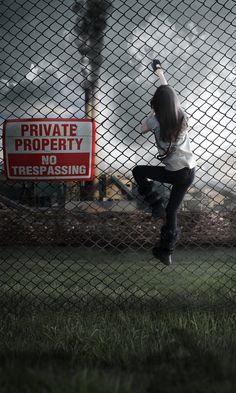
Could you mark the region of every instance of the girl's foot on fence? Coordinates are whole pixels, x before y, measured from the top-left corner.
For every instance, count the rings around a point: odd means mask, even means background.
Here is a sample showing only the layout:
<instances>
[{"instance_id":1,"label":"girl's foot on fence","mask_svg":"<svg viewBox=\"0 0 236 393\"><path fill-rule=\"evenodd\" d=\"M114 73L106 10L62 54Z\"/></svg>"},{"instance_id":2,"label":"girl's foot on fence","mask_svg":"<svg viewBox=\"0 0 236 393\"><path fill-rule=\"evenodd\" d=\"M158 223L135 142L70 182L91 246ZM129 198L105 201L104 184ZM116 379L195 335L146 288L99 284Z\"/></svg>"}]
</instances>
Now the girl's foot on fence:
<instances>
[{"instance_id":1,"label":"girl's foot on fence","mask_svg":"<svg viewBox=\"0 0 236 393\"><path fill-rule=\"evenodd\" d=\"M154 247L152 251L154 257L160 260L163 264L167 265L171 265L172 263L171 255L172 255L175 249L176 244L178 236L180 235L180 230L181 229L177 228L173 230L169 228L165 225L163 225L161 229L160 239L160 243L158 247Z\"/></svg>"},{"instance_id":2,"label":"girl's foot on fence","mask_svg":"<svg viewBox=\"0 0 236 393\"><path fill-rule=\"evenodd\" d=\"M152 213L152 217L157 219L160 218L165 218L166 216L166 211L163 204L163 198L155 191L151 191L150 193L146 195L144 199L149 205L151 209Z\"/></svg>"},{"instance_id":3,"label":"girl's foot on fence","mask_svg":"<svg viewBox=\"0 0 236 393\"><path fill-rule=\"evenodd\" d=\"M153 256L158 259L164 264L167 266L171 265L172 264L171 253L170 254L169 250L166 250L159 247L154 247L152 250Z\"/></svg>"},{"instance_id":4,"label":"girl's foot on fence","mask_svg":"<svg viewBox=\"0 0 236 393\"><path fill-rule=\"evenodd\" d=\"M158 200L157 200L155 204L151 207L152 209L152 217L157 219L160 218L165 219L166 217L166 210L163 204L163 199L161 198Z\"/></svg>"}]
</instances>

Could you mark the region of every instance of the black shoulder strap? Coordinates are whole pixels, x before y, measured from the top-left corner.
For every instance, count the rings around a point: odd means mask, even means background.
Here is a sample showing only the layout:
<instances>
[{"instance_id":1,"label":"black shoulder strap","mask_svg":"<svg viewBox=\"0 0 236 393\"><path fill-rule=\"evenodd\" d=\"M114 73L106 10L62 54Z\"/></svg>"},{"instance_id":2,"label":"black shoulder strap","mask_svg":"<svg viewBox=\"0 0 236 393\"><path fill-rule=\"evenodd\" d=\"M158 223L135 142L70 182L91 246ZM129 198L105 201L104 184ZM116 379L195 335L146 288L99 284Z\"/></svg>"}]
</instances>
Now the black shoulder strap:
<instances>
[{"instance_id":1,"label":"black shoulder strap","mask_svg":"<svg viewBox=\"0 0 236 393\"><path fill-rule=\"evenodd\" d=\"M158 155L155 157L161 161L168 157L175 149L174 146L173 146L171 141L170 141L167 149L163 154L159 155ZM155 129L151 130L153 131L157 146L158 147L159 145L155 131Z\"/></svg>"},{"instance_id":2,"label":"black shoulder strap","mask_svg":"<svg viewBox=\"0 0 236 393\"><path fill-rule=\"evenodd\" d=\"M155 157L161 161L168 157L174 150L174 147L172 146L172 142L169 142L169 145L167 149L163 154L159 155L158 155Z\"/></svg>"}]
</instances>

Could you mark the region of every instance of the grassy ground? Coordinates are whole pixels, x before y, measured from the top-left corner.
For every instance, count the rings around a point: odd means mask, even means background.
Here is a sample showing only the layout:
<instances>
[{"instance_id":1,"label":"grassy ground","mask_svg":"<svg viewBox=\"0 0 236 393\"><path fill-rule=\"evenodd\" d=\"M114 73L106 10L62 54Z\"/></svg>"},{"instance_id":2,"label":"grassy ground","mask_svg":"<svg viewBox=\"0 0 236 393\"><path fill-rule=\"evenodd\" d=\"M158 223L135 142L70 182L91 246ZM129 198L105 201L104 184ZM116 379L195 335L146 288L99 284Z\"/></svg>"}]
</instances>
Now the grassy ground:
<instances>
[{"instance_id":1,"label":"grassy ground","mask_svg":"<svg viewBox=\"0 0 236 393\"><path fill-rule=\"evenodd\" d=\"M32 313L9 314L1 323L0 328L1 335L0 354L1 359L0 378L0 389L1 393L30 392L42 392L65 393L70 392L93 393L167 392L180 393L189 392L214 393L218 392L225 393L234 392L236 381L235 369L236 365L236 342L235 329L236 317L234 313L185 312L165 313L128 311L106 312L99 314L95 312L82 313L45 313L36 311Z\"/></svg>"},{"instance_id":2,"label":"grassy ground","mask_svg":"<svg viewBox=\"0 0 236 393\"><path fill-rule=\"evenodd\" d=\"M35 305L47 305L54 309L60 310L62 306L66 308L88 305L103 306L137 304L153 304L155 308L168 306L175 309L184 306L222 306L235 304L236 248L178 249L175 254L173 266L166 267L151 257L151 251L118 250L106 251L94 248L62 247L22 247L18 246L1 248L0 252L1 265L0 269L1 295L0 304L6 304L6 308Z\"/></svg>"},{"instance_id":3,"label":"grassy ground","mask_svg":"<svg viewBox=\"0 0 236 393\"><path fill-rule=\"evenodd\" d=\"M0 329L0 393L45 393L144 393L148 392L193 393L230 393L235 391L236 379L236 359L235 268L236 250L227 248L201 249L177 249L173 266L165 268L152 258L149 251L109 251L71 247L22 247L1 248L0 303L1 308Z\"/></svg>"}]
</instances>

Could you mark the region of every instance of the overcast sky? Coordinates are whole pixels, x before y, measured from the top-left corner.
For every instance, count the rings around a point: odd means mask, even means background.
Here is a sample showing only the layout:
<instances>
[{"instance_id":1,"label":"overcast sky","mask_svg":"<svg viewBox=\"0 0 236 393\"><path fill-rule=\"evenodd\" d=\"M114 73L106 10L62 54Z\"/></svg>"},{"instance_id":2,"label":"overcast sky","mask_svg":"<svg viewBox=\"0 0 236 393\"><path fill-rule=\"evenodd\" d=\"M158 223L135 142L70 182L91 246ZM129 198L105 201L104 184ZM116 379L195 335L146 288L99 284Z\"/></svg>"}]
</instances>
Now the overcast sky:
<instances>
[{"instance_id":1,"label":"overcast sky","mask_svg":"<svg viewBox=\"0 0 236 393\"><path fill-rule=\"evenodd\" d=\"M148 140L139 134L139 124L149 111L149 101L158 84L151 71L150 63L153 58L159 58L165 70L168 81L179 93L180 100L190 119L190 136L199 166L197 178L204 182L218 183L220 187L234 188L236 180L236 142L235 117L236 81L235 75L236 21L236 6L234 0L189 0L181 1L113 0L105 36L102 66L99 85L98 128L98 151L102 159L101 168L106 170L117 169L128 175L135 163L158 163L155 158L156 150L151 136ZM82 88L81 57L78 51L74 28L76 16L71 9L74 1L44 0L1 0L1 28L0 101L2 119L18 117L84 117L84 96Z\"/></svg>"}]
</instances>

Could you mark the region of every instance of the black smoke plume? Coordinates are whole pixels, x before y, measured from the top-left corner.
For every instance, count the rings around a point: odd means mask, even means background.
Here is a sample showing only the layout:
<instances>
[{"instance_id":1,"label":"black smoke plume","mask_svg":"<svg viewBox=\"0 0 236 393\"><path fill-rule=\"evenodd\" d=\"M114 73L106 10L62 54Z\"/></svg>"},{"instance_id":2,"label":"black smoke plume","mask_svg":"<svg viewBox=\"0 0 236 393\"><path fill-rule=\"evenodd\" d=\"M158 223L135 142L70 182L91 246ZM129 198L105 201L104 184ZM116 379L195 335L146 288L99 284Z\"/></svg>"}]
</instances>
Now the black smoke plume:
<instances>
[{"instance_id":1,"label":"black smoke plume","mask_svg":"<svg viewBox=\"0 0 236 393\"><path fill-rule=\"evenodd\" d=\"M78 38L78 49L81 55L82 73L84 81L84 89L94 90L97 85L98 80L103 59L102 53L104 46L104 35L107 24L107 18L111 9L111 0L77 0L73 6L73 11L77 14L75 30Z\"/></svg>"}]
</instances>

